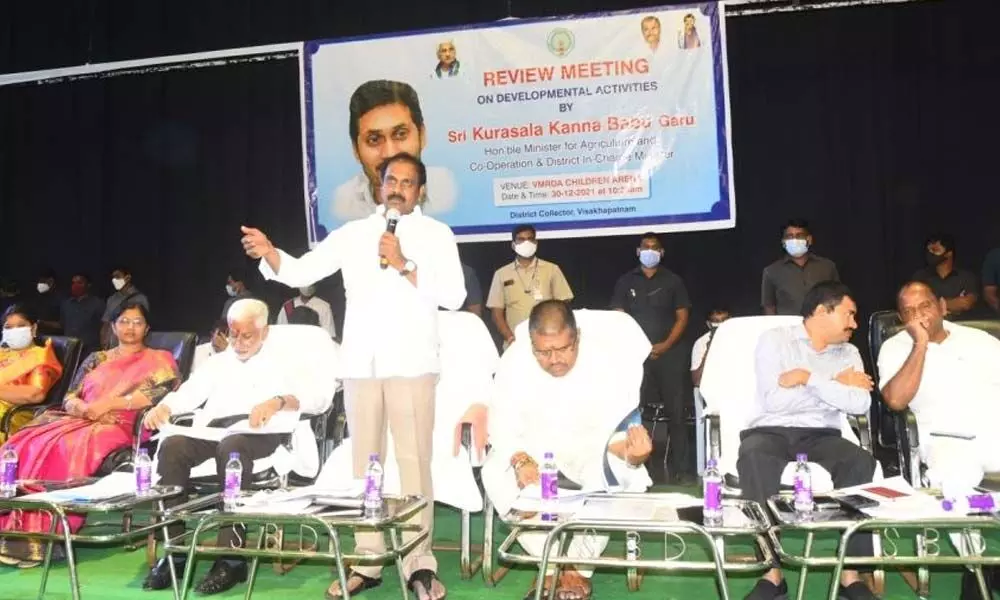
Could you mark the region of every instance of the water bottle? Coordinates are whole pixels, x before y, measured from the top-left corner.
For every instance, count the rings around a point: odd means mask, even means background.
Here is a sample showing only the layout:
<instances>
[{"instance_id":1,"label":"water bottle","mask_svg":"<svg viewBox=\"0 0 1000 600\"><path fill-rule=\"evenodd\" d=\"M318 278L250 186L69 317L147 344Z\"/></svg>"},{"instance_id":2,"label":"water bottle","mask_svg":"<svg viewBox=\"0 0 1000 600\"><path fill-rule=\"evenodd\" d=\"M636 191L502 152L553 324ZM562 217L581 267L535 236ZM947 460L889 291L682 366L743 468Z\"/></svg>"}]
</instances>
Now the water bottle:
<instances>
[{"instance_id":1,"label":"water bottle","mask_svg":"<svg viewBox=\"0 0 1000 600\"><path fill-rule=\"evenodd\" d=\"M16 496L17 485L18 463L18 457L16 452L11 445L4 446L4 449L0 461L0 497L9 498Z\"/></svg>"},{"instance_id":2,"label":"water bottle","mask_svg":"<svg viewBox=\"0 0 1000 600\"><path fill-rule=\"evenodd\" d=\"M703 511L703 522L706 527L714 527L721 526L723 521L722 500L722 483L723 479L718 467L715 459L710 459L707 464L703 479L703 496L704 500Z\"/></svg>"},{"instance_id":3,"label":"water bottle","mask_svg":"<svg viewBox=\"0 0 1000 600\"><path fill-rule=\"evenodd\" d=\"M811 472L808 463L807 455L803 453L799 453L796 458L797 463L795 468L794 477L794 491L793 504L796 515L802 518L806 518L811 517L815 507L813 497Z\"/></svg>"},{"instance_id":4,"label":"water bottle","mask_svg":"<svg viewBox=\"0 0 1000 600\"><path fill-rule=\"evenodd\" d=\"M134 461L134 468L136 491L137 496L144 496L149 495L151 487L151 481L152 461L148 454L147 448L140 448L138 451Z\"/></svg>"},{"instance_id":5,"label":"water bottle","mask_svg":"<svg viewBox=\"0 0 1000 600\"><path fill-rule=\"evenodd\" d=\"M966 496L962 496L952 499L947 498L942 501L942 508L947 512L957 515L964 515L989 513L998 511L996 498L991 494L973 494Z\"/></svg>"},{"instance_id":6,"label":"water bottle","mask_svg":"<svg viewBox=\"0 0 1000 600\"><path fill-rule=\"evenodd\" d=\"M369 462L366 469L365 480L365 488L363 500L363 511L365 519L377 519L381 517L383 512L383 481L384 471L379 461L379 454L373 452L369 457Z\"/></svg>"},{"instance_id":7,"label":"water bottle","mask_svg":"<svg viewBox=\"0 0 1000 600\"><path fill-rule=\"evenodd\" d=\"M625 546L626 550L625 557L627 561L633 561L638 560L640 553L639 545L640 539L638 533L633 531L626 532L626 544Z\"/></svg>"},{"instance_id":8,"label":"water bottle","mask_svg":"<svg viewBox=\"0 0 1000 600\"><path fill-rule=\"evenodd\" d=\"M543 508L542 521L553 521L557 519L557 515L554 509L558 501L558 469L552 452L545 452L543 463L540 474L541 495Z\"/></svg>"},{"instance_id":9,"label":"water bottle","mask_svg":"<svg viewBox=\"0 0 1000 600\"><path fill-rule=\"evenodd\" d=\"M228 461L225 466L225 475L223 496L224 510L229 511L235 510L241 493L242 476L243 466L240 460L239 453L235 452L231 452Z\"/></svg>"}]
</instances>

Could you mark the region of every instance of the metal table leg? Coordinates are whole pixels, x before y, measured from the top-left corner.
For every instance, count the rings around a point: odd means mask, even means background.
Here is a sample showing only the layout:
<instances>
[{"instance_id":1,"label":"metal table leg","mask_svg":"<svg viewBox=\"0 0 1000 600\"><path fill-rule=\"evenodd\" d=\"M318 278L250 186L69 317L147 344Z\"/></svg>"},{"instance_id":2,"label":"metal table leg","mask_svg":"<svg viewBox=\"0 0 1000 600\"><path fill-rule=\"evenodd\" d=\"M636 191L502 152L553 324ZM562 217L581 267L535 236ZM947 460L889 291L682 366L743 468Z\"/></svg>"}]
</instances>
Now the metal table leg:
<instances>
[{"instance_id":1,"label":"metal table leg","mask_svg":"<svg viewBox=\"0 0 1000 600\"><path fill-rule=\"evenodd\" d=\"M245 595L245 600L251 600L252 592L255 584L259 566L259 556L254 556L251 561L247 582L247 587ZM266 525L261 525L258 531L257 550L261 550L266 539Z\"/></svg>"},{"instance_id":2,"label":"metal table leg","mask_svg":"<svg viewBox=\"0 0 1000 600\"><path fill-rule=\"evenodd\" d=\"M401 589L403 600L409 600L408 594L407 583L403 565L403 557L400 550L400 532L396 526L390 526L388 530L392 549L395 556L395 561L400 581Z\"/></svg>"},{"instance_id":3,"label":"metal table leg","mask_svg":"<svg viewBox=\"0 0 1000 600\"><path fill-rule=\"evenodd\" d=\"M808 567L804 562L800 569L800 573L796 598L799 600L803 600L805 591L808 573ZM808 531L807 533L803 555L804 559L809 559L811 556L812 547L814 539L814 534L812 531Z\"/></svg>"}]
</instances>

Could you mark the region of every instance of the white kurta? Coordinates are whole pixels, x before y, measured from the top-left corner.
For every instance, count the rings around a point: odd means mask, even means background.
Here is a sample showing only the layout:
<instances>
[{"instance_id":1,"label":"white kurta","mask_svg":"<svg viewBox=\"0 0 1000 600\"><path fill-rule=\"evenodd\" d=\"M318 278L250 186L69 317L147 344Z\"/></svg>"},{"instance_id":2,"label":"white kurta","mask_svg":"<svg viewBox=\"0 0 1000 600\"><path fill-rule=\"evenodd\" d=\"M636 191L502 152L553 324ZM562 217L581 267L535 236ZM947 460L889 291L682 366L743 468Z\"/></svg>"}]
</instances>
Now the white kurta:
<instances>
[{"instance_id":1,"label":"white kurta","mask_svg":"<svg viewBox=\"0 0 1000 600\"><path fill-rule=\"evenodd\" d=\"M651 348L649 341L633 318L621 311L575 311L580 338L578 356L574 367L564 377L552 377L540 367L531 350L531 342L526 330L517 332L515 341L502 356L495 378L490 408L490 440L492 449L483 467L482 478L486 491L501 517L505 516L520 493L510 459L518 451L528 452L540 465L545 452L552 451L560 471L584 489L596 491L610 489L604 470L605 460L610 465L620 488L626 491L644 491L652 483L644 467L632 468L608 452L607 448L620 422L639 406L644 362ZM575 535L566 555L580 557L600 555L607 543L606 536ZM525 552L539 554L546 535L539 533L524 533L518 539Z\"/></svg>"},{"instance_id":2,"label":"white kurta","mask_svg":"<svg viewBox=\"0 0 1000 600\"><path fill-rule=\"evenodd\" d=\"M338 356L336 344L321 329L311 326L286 325L269 327L269 334L259 352L246 361L240 361L231 349L208 357L178 390L166 396L161 402L170 407L173 416L194 412L193 426L206 426L214 419L250 413L257 404L281 395L294 395L300 404L299 413L315 415L324 413L330 406L337 388ZM314 436L308 422L302 420L292 434L291 455L281 446L272 457L255 461L254 471L259 472L273 466L284 472L292 470L306 477L315 476L318 471L318 453ZM192 475L196 477L211 475L216 472L213 459L194 468Z\"/></svg>"}]
</instances>

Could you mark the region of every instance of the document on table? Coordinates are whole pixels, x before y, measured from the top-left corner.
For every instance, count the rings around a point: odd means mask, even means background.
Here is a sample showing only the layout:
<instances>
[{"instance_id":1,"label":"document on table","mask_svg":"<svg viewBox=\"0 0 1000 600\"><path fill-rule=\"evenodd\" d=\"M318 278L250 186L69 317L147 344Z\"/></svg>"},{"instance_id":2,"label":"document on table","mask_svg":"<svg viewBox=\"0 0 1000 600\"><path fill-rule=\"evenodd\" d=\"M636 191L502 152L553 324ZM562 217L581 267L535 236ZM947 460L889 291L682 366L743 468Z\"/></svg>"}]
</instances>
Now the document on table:
<instances>
[{"instance_id":1,"label":"document on table","mask_svg":"<svg viewBox=\"0 0 1000 600\"><path fill-rule=\"evenodd\" d=\"M91 484L67 489L55 490L22 496L17 500L30 500L73 503L93 502L135 493L135 478L132 472L115 472Z\"/></svg>"},{"instance_id":2,"label":"document on table","mask_svg":"<svg viewBox=\"0 0 1000 600\"><path fill-rule=\"evenodd\" d=\"M702 505L700 499L682 494L671 495L677 497L666 497L659 495L649 497L633 496L623 497L611 495L607 496L592 496L586 499L581 509L575 513L574 517L583 520L615 520L638 521L678 521L677 509Z\"/></svg>"},{"instance_id":3,"label":"document on table","mask_svg":"<svg viewBox=\"0 0 1000 600\"><path fill-rule=\"evenodd\" d=\"M575 490L558 489L558 499L549 504L542 500L540 485L530 485L521 490L519 497L514 501L511 508L518 511L529 513L542 512L549 512L559 514L566 514L573 513L581 508L586 497L594 492Z\"/></svg>"},{"instance_id":4,"label":"document on table","mask_svg":"<svg viewBox=\"0 0 1000 600\"><path fill-rule=\"evenodd\" d=\"M220 442L228 435L237 434L285 434L293 432L299 423L299 412L283 411L275 414L264 426L252 428L246 419L227 428L222 428L203 426L182 426L170 424L163 424L160 428L160 438L170 435L179 435L202 440Z\"/></svg>"},{"instance_id":5,"label":"document on table","mask_svg":"<svg viewBox=\"0 0 1000 600\"><path fill-rule=\"evenodd\" d=\"M280 512L294 513L300 511L305 507L313 504L325 507L334 506L349 508L361 508L364 488L364 480L352 480L348 485L338 488L326 486L306 486L284 490L262 491L243 499L240 505L250 512L260 512L261 507L273 507Z\"/></svg>"},{"instance_id":6,"label":"document on table","mask_svg":"<svg viewBox=\"0 0 1000 600\"><path fill-rule=\"evenodd\" d=\"M875 506L860 508L861 512L872 517L897 520L915 520L926 518L949 516L947 512L942 509L940 501L932 495L915 489L900 475L879 481L836 490L828 495L832 497L856 495L877 502Z\"/></svg>"}]
</instances>

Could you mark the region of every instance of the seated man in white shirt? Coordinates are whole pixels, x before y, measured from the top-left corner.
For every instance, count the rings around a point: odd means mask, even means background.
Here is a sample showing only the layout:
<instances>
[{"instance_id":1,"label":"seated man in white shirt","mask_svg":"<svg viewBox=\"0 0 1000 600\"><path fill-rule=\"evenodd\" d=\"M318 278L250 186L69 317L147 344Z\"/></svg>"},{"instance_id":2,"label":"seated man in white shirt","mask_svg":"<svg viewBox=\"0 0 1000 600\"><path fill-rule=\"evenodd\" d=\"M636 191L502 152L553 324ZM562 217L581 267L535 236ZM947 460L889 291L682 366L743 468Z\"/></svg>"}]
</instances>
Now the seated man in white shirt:
<instances>
[{"instance_id":1,"label":"seated man in white shirt","mask_svg":"<svg viewBox=\"0 0 1000 600\"><path fill-rule=\"evenodd\" d=\"M883 399L892 410L911 409L917 419L922 454L928 465L927 474L932 486L963 493L980 484L985 472L1000 471L1000 403L1000 341L985 332L945 320L946 308L945 299L937 297L929 286L920 282L910 282L903 286L897 296L897 306L900 318L907 328L882 344L878 358ZM1000 589L1000 577L988 573L994 589ZM963 585L975 586L973 574L967 571Z\"/></svg>"},{"instance_id":2,"label":"seated man in white shirt","mask_svg":"<svg viewBox=\"0 0 1000 600\"><path fill-rule=\"evenodd\" d=\"M210 357L214 355L225 351L228 346L228 323L226 319L221 319L212 330L209 341L196 346L194 356L192 367L192 372L200 367Z\"/></svg>"},{"instance_id":3,"label":"seated man in white shirt","mask_svg":"<svg viewBox=\"0 0 1000 600\"><path fill-rule=\"evenodd\" d=\"M574 312L561 300L547 300L533 307L528 322L529 336L517 337L501 358L495 378L489 417L492 448L482 469L483 485L501 517L505 517L524 488L540 484L540 465L546 452L553 452L560 474L586 490L603 490L617 484L628 491L644 491L651 483L643 465L652 450L652 441L642 424L633 425L616 435L616 426L638 407L644 360L651 349L648 340L630 316L616 312L609 317L622 320L618 328L627 341L623 348L589 337L585 325L578 328ZM591 596L590 570L566 568L557 584L556 598L560 600L583 600ZM576 534L569 545L567 555L582 558L600 556L607 544L607 536ZM541 555L546 536L542 532L523 532L517 539L528 554ZM579 311L595 320L606 317L604 311Z\"/></svg>"},{"instance_id":4,"label":"seated man in white shirt","mask_svg":"<svg viewBox=\"0 0 1000 600\"><path fill-rule=\"evenodd\" d=\"M317 412L312 407L322 405L324 399L311 392L309 384L292 375L280 352L268 350L268 310L266 304L256 299L242 299L233 303L228 312L229 350L211 357L176 391L167 396L146 415L144 426L156 430L174 415L188 413L202 406L194 422L194 426L211 425L213 420L248 414L250 427L256 428L264 425L279 411ZM179 436L168 436L160 444L157 466L160 484L189 487L192 469L209 459L215 458L220 485L224 482L224 469L231 453L238 453L243 466L242 483L245 490L252 477L254 461L271 456L283 440L282 434L233 434L218 442ZM213 594L225 591L246 580L248 570L244 561L227 558L216 561L209 573L195 588L201 594ZM144 583L144 589L164 589L170 586L169 566L163 558L150 572ZM245 528L241 526L226 526L219 529L217 547L241 547L245 539ZM185 526L181 523L170 526L170 537L181 535ZM183 562L174 562L180 572L184 567Z\"/></svg>"}]
</instances>

